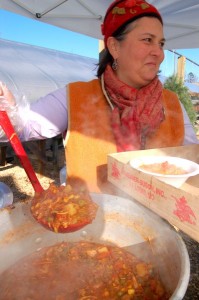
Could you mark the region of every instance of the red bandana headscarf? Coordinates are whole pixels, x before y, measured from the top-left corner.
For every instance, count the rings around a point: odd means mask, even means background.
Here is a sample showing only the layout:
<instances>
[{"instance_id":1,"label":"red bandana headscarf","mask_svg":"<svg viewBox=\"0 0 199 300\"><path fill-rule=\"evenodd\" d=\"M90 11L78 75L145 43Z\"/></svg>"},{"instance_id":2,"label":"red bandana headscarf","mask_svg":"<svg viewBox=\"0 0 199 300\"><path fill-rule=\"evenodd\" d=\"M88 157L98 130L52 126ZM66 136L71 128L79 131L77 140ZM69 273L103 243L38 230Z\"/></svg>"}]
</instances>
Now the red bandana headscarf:
<instances>
[{"instance_id":1,"label":"red bandana headscarf","mask_svg":"<svg viewBox=\"0 0 199 300\"><path fill-rule=\"evenodd\" d=\"M162 101L162 85L157 76L156 78L148 85L138 90L127 85L119 80L110 66L108 64L104 73L104 85L108 96L114 107L112 114L111 120L113 132L116 140L118 151L126 151L144 149L145 145L146 137L152 134L157 129L164 118L164 113Z\"/></svg>"},{"instance_id":2,"label":"red bandana headscarf","mask_svg":"<svg viewBox=\"0 0 199 300\"><path fill-rule=\"evenodd\" d=\"M131 22L137 18L146 15L152 15L157 17L163 25L163 23L162 18L158 10L153 5L149 3L144 0L115 0L108 8L104 18L103 24L101 24L101 27L102 35L104 35L104 39L105 47L107 42L108 37L113 36L113 35L120 27L129 22Z\"/></svg>"}]
</instances>

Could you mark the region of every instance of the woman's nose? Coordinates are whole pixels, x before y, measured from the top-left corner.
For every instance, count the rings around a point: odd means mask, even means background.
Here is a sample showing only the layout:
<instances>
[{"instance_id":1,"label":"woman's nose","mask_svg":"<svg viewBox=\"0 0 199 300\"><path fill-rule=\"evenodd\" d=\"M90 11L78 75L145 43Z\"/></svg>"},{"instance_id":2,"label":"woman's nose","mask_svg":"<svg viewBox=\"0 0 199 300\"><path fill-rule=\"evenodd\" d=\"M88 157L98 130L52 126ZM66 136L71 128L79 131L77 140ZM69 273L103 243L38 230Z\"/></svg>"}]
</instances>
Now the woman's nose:
<instances>
[{"instance_id":1,"label":"woman's nose","mask_svg":"<svg viewBox=\"0 0 199 300\"><path fill-rule=\"evenodd\" d=\"M162 46L158 43L154 43L152 46L151 52L156 55L158 55L158 56L163 54L164 52Z\"/></svg>"}]
</instances>

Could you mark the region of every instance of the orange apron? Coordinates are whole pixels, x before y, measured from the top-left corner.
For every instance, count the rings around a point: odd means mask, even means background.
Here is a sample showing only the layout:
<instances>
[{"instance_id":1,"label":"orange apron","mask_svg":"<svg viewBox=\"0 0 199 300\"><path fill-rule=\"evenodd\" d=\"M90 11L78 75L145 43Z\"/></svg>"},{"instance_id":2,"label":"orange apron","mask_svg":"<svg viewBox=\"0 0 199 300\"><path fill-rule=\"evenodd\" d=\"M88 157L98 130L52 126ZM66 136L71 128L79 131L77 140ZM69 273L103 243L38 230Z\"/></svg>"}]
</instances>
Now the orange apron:
<instances>
[{"instance_id":1,"label":"orange apron","mask_svg":"<svg viewBox=\"0 0 199 300\"><path fill-rule=\"evenodd\" d=\"M108 154L117 152L116 144L114 138L111 127L110 120L111 109L102 91L100 81L96 79L89 82L76 82L68 85L68 129L65 141L67 173L67 182L73 182L84 183L91 192L105 192L109 184L107 181L107 156ZM184 137L184 132L183 115L180 103L175 93L164 89L163 92L163 103L165 111L165 119L161 124L159 128L154 135L147 139L145 149L177 146L182 145Z\"/></svg>"}]
</instances>

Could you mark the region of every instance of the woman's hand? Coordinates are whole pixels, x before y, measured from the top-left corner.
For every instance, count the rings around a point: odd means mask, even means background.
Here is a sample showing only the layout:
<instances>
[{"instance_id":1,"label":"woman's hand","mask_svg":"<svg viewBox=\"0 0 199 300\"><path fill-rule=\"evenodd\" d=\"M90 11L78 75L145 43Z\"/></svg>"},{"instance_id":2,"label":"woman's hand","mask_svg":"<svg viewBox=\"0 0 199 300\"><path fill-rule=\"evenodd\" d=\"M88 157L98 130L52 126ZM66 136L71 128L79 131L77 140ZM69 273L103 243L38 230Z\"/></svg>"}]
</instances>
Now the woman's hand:
<instances>
[{"instance_id":1,"label":"woman's hand","mask_svg":"<svg viewBox=\"0 0 199 300\"><path fill-rule=\"evenodd\" d=\"M0 107L2 103L2 99L7 102L7 106L8 104L12 106L13 106L17 103L15 103L15 99L12 93L11 92L4 83L0 82Z\"/></svg>"}]
</instances>

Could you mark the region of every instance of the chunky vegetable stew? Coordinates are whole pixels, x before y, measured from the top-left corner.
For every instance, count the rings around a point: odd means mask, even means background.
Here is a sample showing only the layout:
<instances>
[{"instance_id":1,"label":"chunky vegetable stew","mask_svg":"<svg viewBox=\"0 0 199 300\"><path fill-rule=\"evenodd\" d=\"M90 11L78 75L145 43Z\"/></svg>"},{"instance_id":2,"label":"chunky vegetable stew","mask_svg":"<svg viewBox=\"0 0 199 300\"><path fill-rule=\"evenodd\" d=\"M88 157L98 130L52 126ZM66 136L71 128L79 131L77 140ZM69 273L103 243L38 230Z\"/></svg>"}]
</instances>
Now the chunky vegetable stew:
<instances>
[{"instance_id":1,"label":"chunky vegetable stew","mask_svg":"<svg viewBox=\"0 0 199 300\"><path fill-rule=\"evenodd\" d=\"M47 228L53 231L58 232L71 232L79 229L88 224L92 222L96 215L97 209L97 205L92 200L89 194L86 190L76 191L69 185L56 187L54 184L51 184L49 188L41 193L35 196L32 201L31 210L32 214L37 221Z\"/></svg>"},{"instance_id":2,"label":"chunky vegetable stew","mask_svg":"<svg viewBox=\"0 0 199 300\"><path fill-rule=\"evenodd\" d=\"M111 300L115 299L126 300L134 299L135 300L163 300L170 299L152 266L140 260L125 250L119 247L88 242L69 243L63 242L35 252L31 255L22 259L3 273L0 277L0 298L8 300L20 300L24 299L33 300L42 300L46 299L51 300Z\"/></svg>"}]
</instances>

